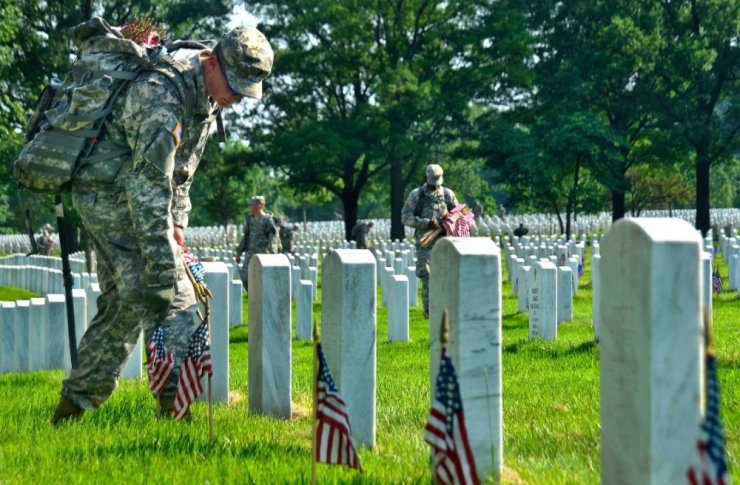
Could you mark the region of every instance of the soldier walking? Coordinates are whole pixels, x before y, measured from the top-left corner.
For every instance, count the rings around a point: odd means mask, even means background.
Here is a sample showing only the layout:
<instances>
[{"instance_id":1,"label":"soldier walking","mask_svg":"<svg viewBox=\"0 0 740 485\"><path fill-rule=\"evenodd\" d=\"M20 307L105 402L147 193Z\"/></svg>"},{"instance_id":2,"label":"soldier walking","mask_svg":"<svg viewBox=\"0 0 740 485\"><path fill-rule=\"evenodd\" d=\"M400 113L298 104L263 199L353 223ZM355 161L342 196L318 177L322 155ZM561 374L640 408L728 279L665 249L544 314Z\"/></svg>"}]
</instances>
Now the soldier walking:
<instances>
[{"instance_id":1,"label":"soldier walking","mask_svg":"<svg viewBox=\"0 0 740 485\"><path fill-rule=\"evenodd\" d=\"M236 250L235 258L237 263L241 263L241 255L246 254L240 270L240 275L245 291L248 287L248 267L251 257L255 254L276 254L280 252L280 242L277 224L274 215L265 211L265 197L257 195L250 200L249 207L249 213L245 219L243 236Z\"/></svg>"},{"instance_id":2,"label":"soldier walking","mask_svg":"<svg viewBox=\"0 0 740 485\"><path fill-rule=\"evenodd\" d=\"M351 232L351 237L356 243L357 249L370 249L371 245L370 246L369 234L374 224L372 221L358 221L352 229Z\"/></svg>"},{"instance_id":3,"label":"soldier walking","mask_svg":"<svg viewBox=\"0 0 740 485\"><path fill-rule=\"evenodd\" d=\"M436 164L431 164L426 167L426 184L412 190L402 210L402 224L415 228L416 258L416 274L422 281L422 297L424 316L428 319L429 309L429 295L430 257L433 246L439 238L444 236L444 231L430 244L423 247L419 241L427 231L438 229L441 221L445 214L459 204L454 193L451 189L442 186L443 180L443 170L441 166Z\"/></svg>"}]
</instances>

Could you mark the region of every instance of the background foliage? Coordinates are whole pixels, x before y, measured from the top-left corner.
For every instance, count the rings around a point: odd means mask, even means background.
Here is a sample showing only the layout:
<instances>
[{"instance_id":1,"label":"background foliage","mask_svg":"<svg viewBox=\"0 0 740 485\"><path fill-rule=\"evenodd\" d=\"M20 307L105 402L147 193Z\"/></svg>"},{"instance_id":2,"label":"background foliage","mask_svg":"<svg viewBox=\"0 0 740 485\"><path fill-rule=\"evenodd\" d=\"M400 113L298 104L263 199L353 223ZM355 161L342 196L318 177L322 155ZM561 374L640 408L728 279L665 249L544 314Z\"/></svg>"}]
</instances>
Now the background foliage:
<instances>
[{"instance_id":1,"label":"background foliage","mask_svg":"<svg viewBox=\"0 0 740 485\"><path fill-rule=\"evenodd\" d=\"M40 3L29 0L5 0L0 7L4 20L0 34L0 232L18 232L23 226L18 195L8 170L22 143L21 131L41 89L50 79L64 76L72 64L67 30L95 13L117 26L136 15L148 15L162 23L172 38L216 38L224 31L235 7L247 9L271 39L276 51L275 70L266 83L264 103L248 103L228 115L229 144L210 143L192 192L194 224L219 224L242 219L247 199L257 191L267 197L269 209L293 219L344 218L348 231L359 217L391 217L394 236L400 235L400 209L408 192L423 182L423 167L432 161L446 167L446 184L470 205L479 203L491 214L503 203L509 211L540 211L558 214L565 234L578 213L611 210L614 218L648 209L696 207L698 228L709 229L709 207L738 206L740 105L739 60L740 0L682 0L667 2L644 0L404 0L389 3L378 0L287 0L244 2L225 0L145 0L134 4L120 0L76 0ZM53 218L49 198L23 193L22 202L31 208L34 228Z\"/></svg>"}]
</instances>

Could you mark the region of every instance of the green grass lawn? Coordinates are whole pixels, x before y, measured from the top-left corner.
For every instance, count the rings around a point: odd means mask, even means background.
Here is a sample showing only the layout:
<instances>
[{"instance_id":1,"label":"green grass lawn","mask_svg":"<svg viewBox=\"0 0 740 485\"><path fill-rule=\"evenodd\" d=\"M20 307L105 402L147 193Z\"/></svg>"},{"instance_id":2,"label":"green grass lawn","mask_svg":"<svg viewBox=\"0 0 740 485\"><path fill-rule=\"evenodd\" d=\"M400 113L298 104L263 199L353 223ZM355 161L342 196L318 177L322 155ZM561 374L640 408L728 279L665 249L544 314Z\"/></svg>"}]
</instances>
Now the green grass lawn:
<instances>
[{"instance_id":1,"label":"green grass lawn","mask_svg":"<svg viewBox=\"0 0 740 485\"><path fill-rule=\"evenodd\" d=\"M209 444L207 406L195 404L192 424L154 420L154 403L144 382L123 381L115 394L95 413L87 413L80 422L54 429L49 422L64 374L61 370L0 376L0 483L276 483L310 482L310 458L312 345L293 341L293 385L294 417L290 422L250 413L247 404L247 325L231 328L231 404L215 406L215 444ZM591 295L589 264L574 302L574 322L560 325L557 342L528 341L528 315L516 313L517 304L509 283L504 284L503 312L504 436L505 483L559 484L599 483L599 348L594 342L590 321ZM421 437L429 406L429 348L428 327L419 307L410 310L411 344L387 342L387 310L378 310L377 387L377 447L359 450L365 472L361 475L343 467L318 466L319 483L430 483L429 449ZM736 469L740 444L740 413L738 406L740 379L740 306L735 292L726 291L714 299L715 333L729 466ZM320 319L320 305L314 304L315 317ZM10 296L1 290L0 300ZM727 267L721 267L726 281Z\"/></svg>"}]
</instances>

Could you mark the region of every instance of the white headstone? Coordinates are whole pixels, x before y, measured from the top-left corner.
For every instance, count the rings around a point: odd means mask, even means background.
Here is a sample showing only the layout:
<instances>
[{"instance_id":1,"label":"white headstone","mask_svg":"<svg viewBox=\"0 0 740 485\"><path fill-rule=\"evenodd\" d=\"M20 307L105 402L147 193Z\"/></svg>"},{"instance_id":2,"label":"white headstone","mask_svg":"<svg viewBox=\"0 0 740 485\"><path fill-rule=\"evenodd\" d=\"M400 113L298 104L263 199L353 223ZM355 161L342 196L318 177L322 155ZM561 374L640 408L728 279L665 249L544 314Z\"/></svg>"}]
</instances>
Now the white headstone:
<instances>
[{"instance_id":1,"label":"white headstone","mask_svg":"<svg viewBox=\"0 0 740 485\"><path fill-rule=\"evenodd\" d=\"M531 268L529 274L529 338L541 338L549 340L557 339L557 268L554 263L547 261L537 261Z\"/></svg>"},{"instance_id":2,"label":"white headstone","mask_svg":"<svg viewBox=\"0 0 740 485\"><path fill-rule=\"evenodd\" d=\"M39 370L48 368L48 361L46 353L46 339L47 339L45 323L47 319L46 310L47 312L46 302L44 298L31 298L30 302L29 323L29 370Z\"/></svg>"},{"instance_id":3,"label":"white headstone","mask_svg":"<svg viewBox=\"0 0 740 485\"><path fill-rule=\"evenodd\" d=\"M670 484L687 482L687 468L696 454L698 424L700 420L702 351L701 326L702 311L700 251L701 239L689 223L679 219L638 219L620 219L612 225L601 246L601 281L603 285L600 301L601 334L600 391L601 444L601 484Z\"/></svg>"},{"instance_id":4,"label":"white headstone","mask_svg":"<svg viewBox=\"0 0 740 485\"><path fill-rule=\"evenodd\" d=\"M455 367L459 382L469 440L476 464L478 476L481 482L491 476L498 481L503 464L503 445L501 331L502 327L501 262L500 251L491 238L441 238L432 249L431 262L436 277L430 278L430 316L431 394L433 394L441 355L440 328L443 309L449 310L450 320L448 351Z\"/></svg>"},{"instance_id":5,"label":"white headstone","mask_svg":"<svg viewBox=\"0 0 740 485\"><path fill-rule=\"evenodd\" d=\"M557 305L558 323L572 321L572 282L571 269L566 266L558 266L558 273L557 298L558 302Z\"/></svg>"},{"instance_id":6,"label":"white headstone","mask_svg":"<svg viewBox=\"0 0 740 485\"><path fill-rule=\"evenodd\" d=\"M408 278L404 275L391 275L389 283L388 333L389 341L407 342L410 340L409 329Z\"/></svg>"},{"instance_id":7,"label":"white headstone","mask_svg":"<svg viewBox=\"0 0 740 485\"><path fill-rule=\"evenodd\" d=\"M243 300L242 298L243 294L243 282L239 279L230 279L229 316L229 323L231 326L242 325Z\"/></svg>"},{"instance_id":8,"label":"white headstone","mask_svg":"<svg viewBox=\"0 0 740 485\"><path fill-rule=\"evenodd\" d=\"M322 312L322 345L330 371L339 391L346 402L354 439L357 443L373 448L376 440L376 261L368 250L334 250L325 259L323 271Z\"/></svg>"},{"instance_id":9,"label":"white headstone","mask_svg":"<svg viewBox=\"0 0 740 485\"><path fill-rule=\"evenodd\" d=\"M143 330L139 335L137 342L121 374L121 379L142 379L143 375L142 358L143 360Z\"/></svg>"},{"instance_id":10,"label":"white headstone","mask_svg":"<svg viewBox=\"0 0 740 485\"><path fill-rule=\"evenodd\" d=\"M248 366L249 388L249 410L272 415L288 419L291 417L291 303L291 279L290 262L284 254L259 254L252 257L249 264L248 291L249 295L248 316L249 343Z\"/></svg>"},{"instance_id":11,"label":"white headstone","mask_svg":"<svg viewBox=\"0 0 740 485\"><path fill-rule=\"evenodd\" d=\"M227 265L222 262L209 262L201 262L205 271L204 280L206 286L210 289L214 296L210 303L210 316L211 320L210 333L213 374L211 378L212 396L214 401L227 403L229 395L229 318L228 314L229 306L229 283L231 279ZM199 399L203 400L207 399L207 393L204 392Z\"/></svg>"},{"instance_id":12,"label":"white headstone","mask_svg":"<svg viewBox=\"0 0 740 485\"><path fill-rule=\"evenodd\" d=\"M313 309L313 283L309 280L300 280L296 298L296 335L297 339L305 341L311 341L313 337L312 335Z\"/></svg>"}]
</instances>

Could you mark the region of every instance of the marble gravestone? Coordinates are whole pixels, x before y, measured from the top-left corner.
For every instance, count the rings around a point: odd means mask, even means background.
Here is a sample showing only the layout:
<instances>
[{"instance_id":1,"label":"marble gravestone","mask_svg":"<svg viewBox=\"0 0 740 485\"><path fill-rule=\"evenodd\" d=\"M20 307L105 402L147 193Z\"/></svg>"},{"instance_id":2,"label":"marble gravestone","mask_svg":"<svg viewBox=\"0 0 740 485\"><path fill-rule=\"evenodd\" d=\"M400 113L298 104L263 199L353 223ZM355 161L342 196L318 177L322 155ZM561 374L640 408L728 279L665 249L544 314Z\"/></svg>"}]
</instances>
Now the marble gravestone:
<instances>
[{"instance_id":1,"label":"marble gravestone","mask_svg":"<svg viewBox=\"0 0 740 485\"><path fill-rule=\"evenodd\" d=\"M229 395L229 310L230 284L231 278L228 267L222 262L209 262L205 261L201 263L205 271L204 278L205 285L210 289L214 296L210 303L211 316L210 333L210 342L213 372L211 379L213 401L227 403ZM207 400L207 393L203 393L198 400ZM204 383L208 377L204 375Z\"/></svg>"},{"instance_id":2,"label":"marble gravestone","mask_svg":"<svg viewBox=\"0 0 740 485\"><path fill-rule=\"evenodd\" d=\"M541 338L549 340L557 339L557 267L552 262L540 260L532 265L529 274L529 338Z\"/></svg>"},{"instance_id":3,"label":"marble gravestone","mask_svg":"<svg viewBox=\"0 0 740 485\"><path fill-rule=\"evenodd\" d=\"M284 254L257 254L252 257L249 264L248 292L249 296L248 315L249 346L248 363L249 395L249 410L272 415L286 419L291 419L291 367L292 361L291 338L291 271L290 262Z\"/></svg>"},{"instance_id":4,"label":"marble gravestone","mask_svg":"<svg viewBox=\"0 0 740 485\"><path fill-rule=\"evenodd\" d=\"M376 261L368 250L338 249L328 254L324 260L321 326L321 341L328 366L339 391L346 403L354 440L358 444L374 448L376 441L377 416L376 357L376 311Z\"/></svg>"},{"instance_id":5,"label":"marble gravestone","mask_svg":"<svg viewBox=\"0 0 740 485\"><path fill-rule=\"evenodd\" d=\"M430 393L433 400L441 353L440 330L443 310L448 310L450 321L448 351L457 372L469 440L481 483L491 477L497 482L503 466L502 338L501 251L490 238L481 237L461 238L444 237L435 244L431 256L431 265L434 269L434 277L430 278Z\"/></svg>"},{"instance_id":6,"label":"marble gravestone","mask_svg":"<svg viewBox=\"0 0 740 485\"><path fill-rule=\"evenodd\" d=\"M698 427L701 419L702 320L701 239L693 226L682 219L621 219L612 226L601 244L599 313L601 350L600 369L601 484L641 484L650 485L687 483L687 468L696 452Z\"/></svg>"}]
</instances>

